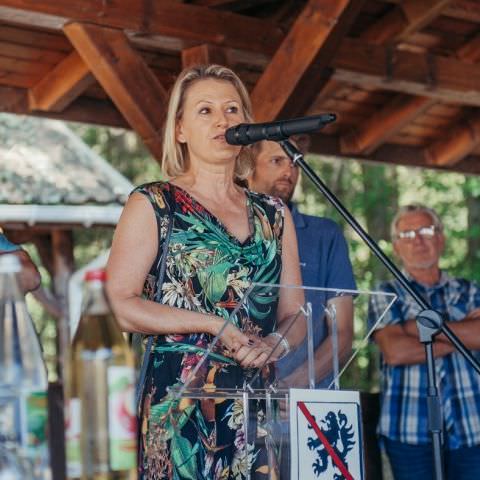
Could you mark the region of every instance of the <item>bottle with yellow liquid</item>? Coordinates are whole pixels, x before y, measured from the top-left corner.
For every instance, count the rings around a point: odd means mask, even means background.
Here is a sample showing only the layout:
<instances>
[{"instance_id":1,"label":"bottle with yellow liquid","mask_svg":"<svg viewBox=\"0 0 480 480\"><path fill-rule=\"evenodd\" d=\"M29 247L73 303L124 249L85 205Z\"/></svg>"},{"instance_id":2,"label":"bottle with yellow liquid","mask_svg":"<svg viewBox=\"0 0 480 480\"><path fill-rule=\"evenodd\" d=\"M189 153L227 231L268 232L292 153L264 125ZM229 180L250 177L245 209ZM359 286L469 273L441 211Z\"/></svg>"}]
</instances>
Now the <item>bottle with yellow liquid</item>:
<instances>
[{"instance_id":1,"label":"bottle with yellow liquid","mask_svg":"<svg viewBox=\"0 0 480 480\"><path fill-rule=\"evenodd\" d=\"M66 407L66 439L67 479L96 480L129 480L136 479L136 444L137 432L134 399L135 378L134 357L122 334L109 305L105 292L106 272L102 269L86 272L86 293L80 321L72 343L67 370Z\"/></svg>"}]
</instances>

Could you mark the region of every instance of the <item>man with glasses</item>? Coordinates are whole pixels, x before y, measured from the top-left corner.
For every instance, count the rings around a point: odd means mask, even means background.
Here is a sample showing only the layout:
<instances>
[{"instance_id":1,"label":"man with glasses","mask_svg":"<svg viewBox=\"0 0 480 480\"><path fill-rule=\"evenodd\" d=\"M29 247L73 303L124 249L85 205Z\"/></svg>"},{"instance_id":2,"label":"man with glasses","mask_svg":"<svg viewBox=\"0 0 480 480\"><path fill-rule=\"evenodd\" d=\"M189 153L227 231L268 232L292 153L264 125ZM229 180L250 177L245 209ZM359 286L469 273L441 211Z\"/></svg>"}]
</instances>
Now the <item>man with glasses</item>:
<instances>
[{"instance_id":1,"label":"man with glasses","mask_svg":"<svg viewBox=\"0 0 480 480\"><path fill-rule=\"evenodd\" d=\"M396 480L433 479L433 469L431 440L428 428L427 391L427 371L424 346L419 342L415 319L421 309L396 281L382 283L378 289L398 294L398 298L374 332L374 339L381 351L382 385L382 406L379 431ZM435 211L422 205L409 205L400 209L392 222L391 231L394 251L401 261L406 276L436 311L443 315L449 327L479 359L480 341L480 291L478 285L468 280L451 277L439 268L439 261L445 245L445 239L442 222ZM436 372L443 417L445 464L446 478L458 480L480 478L480 377L442 334L435 336L434 353L436 360ZM373 325L384 306L377 296L371 302L370 321Z\"/></svg>"},{"instance_id":2,"label":"man with glasses","mask_svg":"<svg viewBox=\"0 0 480 480\"><path fill-rule=\"evenodd\" d=\"M263 141L258 144L258 149L255 157L254 170L248 181L248 185L251 190L279 197L288 205L291 210L297 236L303 284L310 287L348 289L352 290L356 288L346 242L341 230L337 224L330 219L301 214L291 199L299 177L298 167L294 166L280 145L275 142ZM353 303L351 295L339 297L333 294L328 296L316 293L307 293L307 301L311 301L313 313L323 312L326 306L335 307L338 338L338 348L340 360L345 360L351 351L353 332ZM322 319L314 318L315 375L317 388L327 388L332 380L332 343L329 339L329 329L324 315ZM306 362L307 348L305 344L280 363L280 376L284 378L285 384L300 387L308 387L308 374ZM305 153L309 138L304 136L292 139L299 149Z\"/></svg>"}]
</instances>

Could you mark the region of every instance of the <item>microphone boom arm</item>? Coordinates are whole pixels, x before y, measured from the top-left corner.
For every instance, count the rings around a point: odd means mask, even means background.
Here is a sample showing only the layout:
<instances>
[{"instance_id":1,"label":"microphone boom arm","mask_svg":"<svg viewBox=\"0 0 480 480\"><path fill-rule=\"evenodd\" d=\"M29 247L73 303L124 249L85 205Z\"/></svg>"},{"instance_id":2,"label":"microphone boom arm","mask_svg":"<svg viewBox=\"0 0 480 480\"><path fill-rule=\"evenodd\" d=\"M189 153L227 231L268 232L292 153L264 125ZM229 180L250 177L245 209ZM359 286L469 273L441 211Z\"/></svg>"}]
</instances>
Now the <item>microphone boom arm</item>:
<instances>
[{"instance_id":1,"label":"microphone boom arm","mask_svg":"<svg viewBox=\"0 0 480 480\"><path fill-rule=\"evenodd\" d=\"M404 275L363 228L326 185L305 162L302 153L287 139L279 142L282 147L295 165L300 167L317 188L360 237L368 247L397 280L423 310L418 315L416 320L420 340L425 346L428 373L427 378L427 400L429 428L432 438L433 452L434 476L435 480L444 480L442 453L442 424L441 405L436 384L434 358L432 344L435 335L441 332L449 339L454 346L466 359L477 373L480 374L480 365L477 360L445 323L441 314L435 311L429 304L417 291Z\"/></svg>"}]
</instances>

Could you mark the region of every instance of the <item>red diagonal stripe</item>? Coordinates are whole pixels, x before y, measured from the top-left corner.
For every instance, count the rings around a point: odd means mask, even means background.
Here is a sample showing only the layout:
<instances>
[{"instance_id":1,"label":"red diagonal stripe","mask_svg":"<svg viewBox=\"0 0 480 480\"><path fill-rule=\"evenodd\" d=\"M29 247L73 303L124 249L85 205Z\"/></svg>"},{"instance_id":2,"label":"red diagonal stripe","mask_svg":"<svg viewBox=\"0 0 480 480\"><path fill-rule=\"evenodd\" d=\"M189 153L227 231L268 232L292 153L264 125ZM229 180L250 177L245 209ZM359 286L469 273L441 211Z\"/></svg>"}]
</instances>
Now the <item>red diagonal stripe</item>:
<instances>
[{"instance_id":1,"label":"red diagonal stripe","mask_svg":"<svg viewBox=\"0 0 480 480\"><path fill-rule=\"evenodd\" d=\"M307 420L314 430L317 435L319 439L325 447L327 451L332 458L335 464L339 469L345 478L347 480L355 480L350 473L340 457L336 453L323 433L319 427L303 402L297 402L297 404L300 409L305 416Z\"/></svg>"}]
</instances>

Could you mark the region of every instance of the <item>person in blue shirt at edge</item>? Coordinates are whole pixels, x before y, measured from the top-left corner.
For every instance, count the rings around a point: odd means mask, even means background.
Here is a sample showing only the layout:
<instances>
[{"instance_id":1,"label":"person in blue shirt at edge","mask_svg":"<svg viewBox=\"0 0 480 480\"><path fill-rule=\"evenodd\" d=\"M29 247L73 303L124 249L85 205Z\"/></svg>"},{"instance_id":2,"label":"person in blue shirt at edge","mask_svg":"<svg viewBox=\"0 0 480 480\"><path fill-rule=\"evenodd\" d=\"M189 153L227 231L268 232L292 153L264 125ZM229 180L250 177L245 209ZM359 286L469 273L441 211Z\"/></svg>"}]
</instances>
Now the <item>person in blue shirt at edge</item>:
<instances>
[{"instance_id":1,"label":"person in blue shirt at edge","mask_svg":"<svg viewBox=\"0 0 480 480\"><path fill-rule=\"evenodd\" d=\"M395 480L432 479L434 472L431 441L427 420L427 370L424 346L419 342L415 319L421 309L399 284L395 279L382 283L378 289L394 293L399 297L377 327L372 337L381 350L382 390L382 405L378 431L390 461ZM478 284L464 279L451 277L439 268L439 260L445 246L445 237L442 223L435 211L421 204L403 206L392 221L391 230L394 251L400 260L407 278L428 303L445 318L448 326L473 353L476 358L480 358L480 290ZM480 479L480 377L442 333L435 337L433 346L443 422L443 439L446 480ZM371 301L369 321L372 327L386 300L375 296Z\"/></svg>"},{"instance_id":2,"label":"person in blue shirt at edge","mask_svg":"<svg viewBox=\"0 0 480 480\"><path fill-rule=\"evenodd\" d=\"M17 245L9 241L0 228L0 255L5 254L14 254L19 258L22 268L22 269L19 275L20 286L25 294L36 289L40 286L41 277L40 279L40 273L27 252Z\"/></svg>"},{"instance_id":3,"label":"person in blue shirt at edge","mask_svg":"<svg viewBox=\"0 0 480 480\"><path fill-rule=\"evenodd\" d=\"M300 213L295 204L291 201L299 176L299 170L291 161L278 142L263 141L254 146L255 157L253 173L248 179L248 187L252 190L281 198L290 207L297 236L303 285L308 287L331 288L355 290L356 286L348 253L348 248L340 227L332 220ZM335 296L334 292L327 296L325 292L317 292L307 291L306 298L312 305L313 314L315 381L317 388L328 388L333 379L332 373L333 357L332 344L324 312L326 306L335 306L338 336L338 349L340 362L347 360L351 352L353 333L353 299L351 295ZM278 367L281 384L299 388L308 386L307 349L306 340L301 347L279 362ZM304 154L308 148L309 136L294 136L290 139Z\"/></svg>"}]
</instances>

